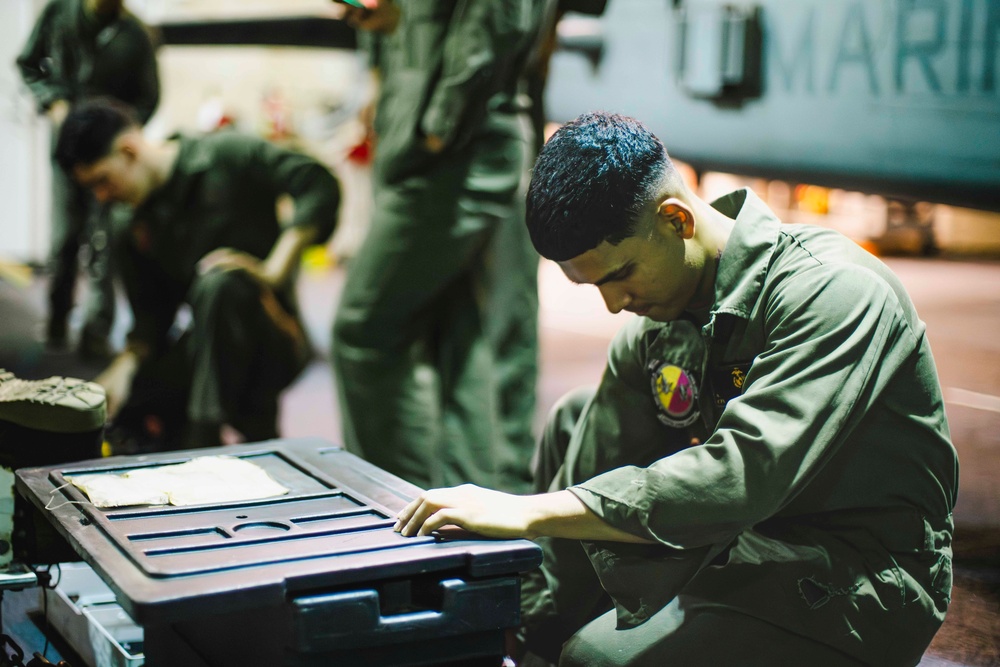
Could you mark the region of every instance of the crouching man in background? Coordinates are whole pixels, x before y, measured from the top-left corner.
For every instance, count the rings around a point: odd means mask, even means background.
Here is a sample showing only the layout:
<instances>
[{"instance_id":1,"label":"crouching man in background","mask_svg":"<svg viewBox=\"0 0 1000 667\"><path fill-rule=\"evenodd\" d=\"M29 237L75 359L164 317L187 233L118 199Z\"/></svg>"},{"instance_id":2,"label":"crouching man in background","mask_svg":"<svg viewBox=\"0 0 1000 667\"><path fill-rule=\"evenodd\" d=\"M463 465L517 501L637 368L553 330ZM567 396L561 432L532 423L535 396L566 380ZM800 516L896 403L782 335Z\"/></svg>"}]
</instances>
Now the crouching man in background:
<instances>
[{"instance_id":1,"label":"crouching man in background","mask_svg":"<svg viewBox=\"0 0 1000 667\"><path fill-rule=\"evenodd\" d=\"M220 445L220 428L228 424L250 442L278 436L278 395L302 370L311 356L293 292L300 256L306 245L325 242L334 230L340 196L337 182L327 169L310 157L285 150L263 140L230 132L196 138L182 135L160 143L146 139L130 109L109 100L97 100L74 107L61 128L55 155L62 168L100 200L128 205L116 226L115 241L118 266L135 318L125 349L96 380L107 390L113 432L119 441L154 441L156 448L198 447ZM294 199L294 217L286 227L278 223L277 203L282 194ZM190 323L182 333L174 329L178 311L185 302L190 308Z\"/></svg>"}]
</instances>

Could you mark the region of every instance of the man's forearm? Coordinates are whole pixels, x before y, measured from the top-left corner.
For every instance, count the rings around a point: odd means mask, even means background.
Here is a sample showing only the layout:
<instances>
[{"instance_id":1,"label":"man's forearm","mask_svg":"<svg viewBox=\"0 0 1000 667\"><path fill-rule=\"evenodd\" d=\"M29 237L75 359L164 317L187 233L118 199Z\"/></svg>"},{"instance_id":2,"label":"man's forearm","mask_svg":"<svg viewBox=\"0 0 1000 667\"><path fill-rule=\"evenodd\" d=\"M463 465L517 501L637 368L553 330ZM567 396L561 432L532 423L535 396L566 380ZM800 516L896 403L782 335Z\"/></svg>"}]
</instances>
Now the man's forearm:
<instances>
[{"instance_id":1,"label":"man's forearm","mask_svg":"<svg viewBox=\"0 0 1000 667\"><path fill-rule=\"evenodd\" d=\"M569 490L529 496L512 495L467 484L462 486L425 491L398 514L396 529L405 536L426 535L446 525L456 525L488 537L505 538L533 538L543 536L587 540L647 543L651 541L616 528L596 515Z\"/></svg>"},{"instance_id":2,"label":"man's forearm","mask_svg":"<svg viewBox=\"0 0 1000 667\"><path fill-rule=\"evenodd\" d=\"M529 531L531 536L542 536L597 541L610 541L640 543L648 543L652 541L634 535L613 526L605 521L592 511L571 491L565 490L529 497L535 499L538 514L532 522Z\"/></svg>"},{"instance_id":3,"label":"man's forearm","mask_svg":"<svg viewBox=\"0 0 1000 667\"><path fill-rule=\"evenodd\" d=\"M286 229L275 244L270 253L265 259L262 266L262 277L273 287L280 287L287 283L305 248L317 239L318 232L314 227L294 226Z\"/></svg>"}]
</instances>

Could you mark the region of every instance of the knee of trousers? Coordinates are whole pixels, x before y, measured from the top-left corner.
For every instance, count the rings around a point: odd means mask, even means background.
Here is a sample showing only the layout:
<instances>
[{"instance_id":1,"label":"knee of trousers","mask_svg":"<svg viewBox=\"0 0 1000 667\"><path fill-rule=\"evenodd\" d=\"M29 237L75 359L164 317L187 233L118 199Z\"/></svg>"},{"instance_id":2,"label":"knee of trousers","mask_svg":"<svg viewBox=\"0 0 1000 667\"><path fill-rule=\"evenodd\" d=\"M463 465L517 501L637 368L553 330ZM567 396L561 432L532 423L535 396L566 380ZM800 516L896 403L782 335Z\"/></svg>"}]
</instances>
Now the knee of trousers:
<instances>
[{"instance_id":1,"label":"knee of trousers","mask_svg":"<svg viewBox=\"0 0 1000 667\"><path fill-rule=\"evenodd\" d=\"M585 629L571 637L563 646L558 662L558 667L624 667L630 663L625 655L618 656L614 650L590 641Z\"/></svg>"},{"instance_id":2,"label":"knee of trousers","mask_svg":"<svg viewBox=\"0 0 1000 667\"><path fill-rule=\"evenodd\" d=\"M597 389L593 386L581 386L569 391L559 398L551 409L547 417L545 431L550 436L563 431L568 436L577 423L587 404L594 396Z\"/></svg>"},{"instance_id":3,"label":"knee of trousers","mask_svg":"<svg viewBox=\"0 0 1000 667\"><path fill-rule=\"evenodd\" d=\"M552 410L553 414L562 414L569 412L574 419L578 419L586 405L593 397L597 390L596 386L590 385L586 385L577 387L565 393L558 399Z\"/></svg>"},{"instance_id":4,"label":"knee of trousers","mask_svg":"<svg viewBox=\"0 0 1000 667\"><path fill-rule=\"evenodd\" d=\"M245 311L248 306L260 307L260 292L258 287L250 276L239 270L231 271L213 271L195 278L190 290L190 302L196 322L201 317L209 317L222 313L237 313Z\"/></svg>"},{"instance_id":5,"label":"knee of trousers","mask_svg":"<svg viewBox=\"0 0 1000 667\"><path fill-rule=\"evenodd\" d=\"M396 348L401 334L399 321L392 325L387 325L377 313L357 308L342 308L337 310L332 329L332 352L335 357L352 356L350 350L362 350L390 352Z\"/></svg>"}]
</instances>

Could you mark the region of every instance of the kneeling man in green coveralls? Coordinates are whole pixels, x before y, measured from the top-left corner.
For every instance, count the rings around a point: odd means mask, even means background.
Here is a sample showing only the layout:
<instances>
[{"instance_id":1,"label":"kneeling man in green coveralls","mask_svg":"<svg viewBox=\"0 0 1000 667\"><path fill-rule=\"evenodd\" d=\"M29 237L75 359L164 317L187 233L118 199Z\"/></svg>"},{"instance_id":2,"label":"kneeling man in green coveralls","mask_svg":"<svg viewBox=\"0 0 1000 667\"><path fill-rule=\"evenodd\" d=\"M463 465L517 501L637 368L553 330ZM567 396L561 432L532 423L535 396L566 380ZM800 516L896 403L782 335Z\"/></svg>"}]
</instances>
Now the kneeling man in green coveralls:
<instances>
[{"instance_id":1,"label":"kneeling man in green coveralls","mask_svg":"<svg viewBox=\"0 0 1000 667\"><path fill-rule=\"evenodd\" d=\"M581 117L556 133L538 157L528 195L528 227L537 251L558 262L571 281L598 286L610 311L636 313L614 340L603 379L596 391L573 394L554 410L538 455L537 495L514 496L468 485L427 491L400 513L396 528L408 537L455 524L488 536L538 538L547 554L541 571L525 581L524 604L528 649L563 665L916 665L944 618L951 590L952 509L956 498L958 467L925 328L898 279L883 264L837 232L804 225L783 225L753 192L741 189L709 204L688 190L659 140L635 119L595 112ZM569 639L559 647L537 640L542 627ZM602 608L604 591L614 605Z\"/></svg>"},{"instance_id":2,"label":"kneeling man in green coveralls","mask_svg":"<svg viewBox=\"0 0 1000 667\"><path fill-rule=\"evenodd\" d=\"M100 200L125 203L121 227L115 233L119 267L135 319L125 349L97 379L107 390L109 412L117 414L110 432L129 431L142 446L177 448L219 445L222 425L231 426L250 442L278 436L278 397L304 367L310 355L293 291L301 253L308 244L324 242L334 230L340 194L335 177L315 160L254 137L227 132L201 137L178 136L161 143L147 139L129 109L105 99L75 106L61 128L55 155L61 166ZM294 201L294 213L288 225L279 224L277 205L283 195ZM189 307L189 322L182 330L174 324L183 303Z\"/></svg>"}]
</instances>

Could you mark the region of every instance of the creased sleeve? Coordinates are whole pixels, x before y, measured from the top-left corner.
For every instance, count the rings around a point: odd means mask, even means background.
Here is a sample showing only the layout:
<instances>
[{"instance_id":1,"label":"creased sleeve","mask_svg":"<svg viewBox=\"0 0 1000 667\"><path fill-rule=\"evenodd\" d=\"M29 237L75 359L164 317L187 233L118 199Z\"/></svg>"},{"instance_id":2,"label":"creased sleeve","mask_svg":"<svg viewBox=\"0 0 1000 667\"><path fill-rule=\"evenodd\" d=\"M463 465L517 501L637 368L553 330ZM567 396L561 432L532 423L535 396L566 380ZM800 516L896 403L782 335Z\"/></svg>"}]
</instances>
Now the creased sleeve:
<instances>
[{"instance_id":1,"label":"creased sleeve","mask_svg":"<svg viewBox=\"0 0 1000 667\"><path fill-rule=\"evenodd\" d=\"M766 343L748 372L742 395L729 401L712 436L703 444L666 457L645 468L626 466L599 476L572 489L583 502L615 526L672 547L691 548L728 542L736 533L775 514L789 502L835 453L917 342L889 285L873 272L856 267L821 265L778 283L761 295Z\"/></svg>"},{"instance_id":2,"label":"creased sleeve","mask_svg":"<svg viewBox=\"0 0 1000 667\"><path fill-rule=\"evenodd\" d=\"M336 226L340 199L340 190L338 182L329 170L311 157L283 149L269 142L261 142L255 150L255 168L258 178L269 185L275 194L288 194L294 199L294 216L291 226L311 227L318 231L314 243L323 244L330 238Z\"/></svg>"}]
</instances>

